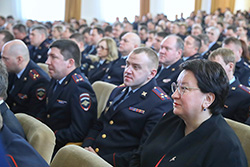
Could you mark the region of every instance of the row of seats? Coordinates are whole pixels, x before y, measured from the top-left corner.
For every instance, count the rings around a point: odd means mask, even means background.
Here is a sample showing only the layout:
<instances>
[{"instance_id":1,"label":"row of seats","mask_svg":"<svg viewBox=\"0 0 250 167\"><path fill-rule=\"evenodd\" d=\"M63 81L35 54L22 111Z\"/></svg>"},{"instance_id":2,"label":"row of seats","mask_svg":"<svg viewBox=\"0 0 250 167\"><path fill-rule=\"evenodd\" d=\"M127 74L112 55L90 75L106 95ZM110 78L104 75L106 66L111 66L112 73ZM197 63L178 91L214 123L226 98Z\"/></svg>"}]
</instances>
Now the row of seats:
<instances>
[{"instance_id":1,"label":"row of seats","mask_svg":"<svg viewBox=\"0 0 250 167\"><path fill-rule=\"evenodd\" d=\"M51 158L55 144L55 136L53 132L44 124L32 117L22 113L17 113L19 114L15 114L17 118L20 122L24 129L26 136L27 140L41 155L48 163L51 163L51 167L64 167L69 166L74 167L85 166L106 167L112 166L98 156L76 145L68 145L60 149L55 156L52 163ZM232 127L236 134L239 138L248 160L248 164L250 164L250 127L241 123L229 119L225 119L230 126ZM115 85L100 81L98 81L92 84L94 90L96 94L98 105L98 118L104 109L110 94L115 87Z\"/></svg>"}]
</instances>

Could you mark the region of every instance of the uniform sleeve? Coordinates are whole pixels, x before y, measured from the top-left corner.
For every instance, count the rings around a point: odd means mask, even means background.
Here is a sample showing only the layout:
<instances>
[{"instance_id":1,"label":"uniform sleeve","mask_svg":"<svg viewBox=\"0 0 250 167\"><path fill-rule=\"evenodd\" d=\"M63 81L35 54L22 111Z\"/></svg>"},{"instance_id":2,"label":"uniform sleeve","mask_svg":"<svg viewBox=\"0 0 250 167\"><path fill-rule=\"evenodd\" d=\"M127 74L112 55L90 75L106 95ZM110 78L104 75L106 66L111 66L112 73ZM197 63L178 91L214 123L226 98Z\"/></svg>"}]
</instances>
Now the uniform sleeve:
<instances>
[{"instance_id":1,"label":"uniform sleeve","mask_svg":"<svg viewBox=\"0 0 250 167\"><path fill-rule=\"evenodd\" d=\"M69 108L71 109L70 114L71 112L71 123L69 127L67 128L61 129L55 132L57 140L62 143L73 142L81 142L87 134L94 121L96 120L97 111L97 107L96 98L94 93L90 86L85 84L81 84L81 86L79 86L74 90L72 90L71 97L69 103L70 103Z\"/></svg>"},{"instance_id":2,"label":"uniform sleeve","mask_svg":"<svg viewBox=\"0 0 250 167\"><path fill-rule=\"evenodd\" d=\"M44 78L41 78L36 84L32 85L32 88L30 92L29 91L29 96L30 100L28 106L30 106L28 111L26 112L30 115L37 117L37 115L46 105L46 96L49 84L49 81Z\"/></svg>"},{"instance_id":3,"label":"uniform sleeve","mask_svg":"<svg viewBox=\"0 0 250 167\"><path fill-rule=\"evenodd\" d=\"M143 144L149 135L156 124L162 117L164 114L165 113L169 112L173 108L171 99L164 99L159 100L157 99L158 102L155 101L155 105L152 105L150 109L148 110L151 110L151 114L148 116L142 136L140 140L140 146L143 145ZM114 166L129 166L129 162L130 162L132 158L135 154L137 150L134 150L132 151L120 154L119 153L115 153L103 156L104 159ZM137 154L137 161L136 159L132 160L135 162L139 162L139 154Z\"/></svg>"}]
</instances>

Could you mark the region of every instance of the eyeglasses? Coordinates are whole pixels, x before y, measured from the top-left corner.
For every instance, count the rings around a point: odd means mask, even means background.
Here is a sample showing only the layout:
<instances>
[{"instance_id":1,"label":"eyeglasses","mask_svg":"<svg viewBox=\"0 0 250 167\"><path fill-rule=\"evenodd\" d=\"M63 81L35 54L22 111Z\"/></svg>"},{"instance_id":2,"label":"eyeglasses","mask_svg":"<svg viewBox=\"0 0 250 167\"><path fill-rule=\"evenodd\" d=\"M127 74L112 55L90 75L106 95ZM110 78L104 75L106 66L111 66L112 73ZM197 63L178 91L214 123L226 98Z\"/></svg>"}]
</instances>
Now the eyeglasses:
<instances>
[{"instance_id":1,"label":"eyeglasses","mask_svg":"<svg viewBox=\"0 0 250 167\"><path fill-rule=\"evenodd\" d=\"M108 48L104 48L103 46L97 46L97 50L99 48L102 50L108 50Z\"/></svg>"},{"instance_id":2,"label":"eyeglasses","mask_svg":"<svg viewBox=\"0 0 250 167\"><path fill-rule=\"evenodd\" d=\"M198 88L190 87L179 85L177 85L174 81L171 85L171 89L173 93L177 90L180 95L182 96L186 91L195 90L201 90Z\"/></svg>"}]
</instances>

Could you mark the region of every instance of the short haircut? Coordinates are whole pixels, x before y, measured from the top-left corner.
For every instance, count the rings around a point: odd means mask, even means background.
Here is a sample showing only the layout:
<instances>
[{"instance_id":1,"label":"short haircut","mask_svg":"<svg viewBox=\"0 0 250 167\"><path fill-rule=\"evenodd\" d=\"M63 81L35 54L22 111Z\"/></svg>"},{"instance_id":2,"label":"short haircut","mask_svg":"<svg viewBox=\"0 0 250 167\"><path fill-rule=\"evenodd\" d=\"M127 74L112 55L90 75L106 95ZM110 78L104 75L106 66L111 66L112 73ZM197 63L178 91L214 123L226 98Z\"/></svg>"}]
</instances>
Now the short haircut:
<instances>
[{"instance_id":1,"label":"short haircut","mask_svg":"<svg viewBox=\"0 0 250 167\"><path fill-rule=\"evenodd\" d=\"M198 46L198 52L201 47L201 39L199 37L192 35L188 35L190 36L195 40L194 44L197 48Z\"/></svg>"},{"instance_id":2,"label":"short haircut","mask_svg":"<svg viewBox=\"0 0 250 167\"><path fill-rule=\"evenodd\" d=\"M139 48L135 48L129 55L136 54L145 53L150 60L151 61L148 65L148 66L150 70L154 69L158 70L157 69L159 65L159 61L157 53L150 48L146 47L137 47Z\"/></svg>"},{"instance_id":3,"label":"short haircut","mask_svg":"<svg viewBox=\"0 0 250 167\"><path fill-rule=\"evenodd\" d=\"M63 25L57 24L58 25L54 25L52 28L52 29L56 29L57 31L61 33L65 31L65 27Z\"/></svg>"},{"instance_id":4,"label":"short haircut","mask_svg":"<svg viewBox=\"0 0 250 167\"><path fill-rule=\"evenodd\" d=\"M65 60L69 60L67 59L73 58L75 61L75 65L76 67L80 67L81 63L81 55L80 50L78 46L75 42L71 40L61 39L62 40L57 40L52 43L49 48L53 48L54 47L59 49L61 54L63 55L64 59Z\"/></svg>"},{"instance_id":5,"label":"short haircut","mask_svg":"<svg viewBox=\"0 0 250 167\"><path fill-rule=\"evenodd\" d=\"M80 33L75 33L73 34L68 38L72 39L72 38L76 40L78 42L84 42L84 38L82 34Z\"/></svg>"},{"instance_id":6,"label":"short haircut","mask_svg":"<svg viewBox=\"0 0 250 167\"><path fill-rule=\"evenodd\" d=\"M227 30L232 30L235 34L237 31L237 30L235 26L229 26L228 25Z\"/></svg>"},{"instance_id":7,"label":"short haircut","mask_svg":"<svg viewBox=\"0 0 250 167\"><path fill-rule=\"evenodd\" d=\"M102 28L98 27L94 27L92 30L96 29L98 34L100 35L101 33L103 37L104 35L104 30Z\"/></svg>"},{"instance_id":8,"label":"short haircut","mask_svg":"<svg viewBox=\"0 0 250 167\"><path fill-rule=\"evenodd\" d=\"M123 24L119 22L117 22L113 24L113 28L114 27L120 26L123 30Z\"/></svg>"},{"instance_id":9,"label":"short haircut","mask_svg":"<svg viewBox=\"0 0 250 167\"><path fill-rule=\"evenodd\" d=\"M84 35L86 33L90 34L91 29L92 28L88 27L84 29L82 33Z\"/></svg>"},{"instance_id":10,"label":"short haircut","mask_svg":"<svg viewBox=\"0 0 250 167\"><path fill-rule=\"evenodd\" d=\"M143 25L141 26L140 27L140 31L145 30L145 32L148 32L147 26Z\"/></svg>"},{"instance_id":11,"label":"short haircut","mask_svg":"<svg viewBox=\"0 0 250 167\"><path fill-rule=\"evenodd\" d=\"M4 35L3 42L5 43L14 39L14 35L7 30L2 30L1 29L0 34Z\"/></svg>"},{"instance_id":12,"label":"short haircut","mask_svg":"<svg viewBox=\"0 0 250 167\"><path fill-rule=\"evenodd\" d=\"M239 47L242 47L241 44L240 40L234 37L226 37L228 38L224 39L223 44L227 45L231 43Z\"/></svg>"},{"instance_id":13,"label":"short haircut","mask_svg":"<svg viewBox=\"0 0 250 167\"><path fill-rule=\"evenodd\" d=\"M204 34L200 34L197 36L201 39L200 40L204 42L204 44L209 44L209 39L208 35Z\"/></svg>"},{"instance_id":14,"label":"short haircut","mask_svg":"<svg viewBox=\"0 0 250 167\"><path fill-rule=\"evenodd\" d=\"M197 59L193 60L187 61L180 65L181 69L191 71L194 75L197 81L197 84L202 93L212 93L215 95L215 99L212 104L207 108L210 109L210 110L212 114L219 114L223 111L224 105L224 103L227 97L229 88L229 84L228 78L222 66L218 63L203 59Z\"/></svg>"},{"instance_id":15,"label":"short haircut","mask_svg":"<svg viewBox=\"0 0 250 167\"><path fill-rule=\"evenodd\" d=\"M8 73L6 68L2 60L0 60L0 97L1 97L5 100L7 97L8 79Z\"/></svg>"},{"instance_id":16,"label":"short haircut","mask_svg":"<svg viewBox=\"0 0 250 167\"><path fill-rule=\"evenodd\" d=\"M169 33L162 31L158 32L155 34L160 37L165 38L168 34L169 36Z\"/></svg>"},{"instance_id":17,"label":"short haircut","mask_svg":"<svg viewBox=\"0 0 250 167\"><path fill-rule=\"evenodd\" d=\"M37 31L38 33L43 34L44 34L47 39L48 35L47 28L45 26L41 25L36 25L32 27L30 31L38 30Z\"/></svg>"},{"instance_id":18,"label":"short haircut","mask_svg":"<svg viewBox=\"0 0 250 167\"><path fill-rule=\"evenodd\" d=\"M230 63L231 62L235 64L236 63L235 60L235 56L232 50L225 48L219 48L217 49L212 52L211 53L208 58L210 60L214 60L217 56L221 56L223 60L225 63L226 64Z\"/></svg>"},{"instance_id":19,"label":"short haircut","mask_svg":"<svg viewBox=\"0 0 250 167\"><path fill-rule=\"evenodd\" d=\"M15 25L14 24L13 29L15 29L19 31L19 32L27 34L26 26L23 24L20 23Z\"/></svg>"},{"instance_id":20,"label":"short haircut","mask_svg":"<svg viewBox=\"0 0 250 167\"><path fill-rule=\"evenodd\" d=\"M171 34L169 35L165 38L171 37L175 37L176 39L176 45L175 46L176 50L180 50L184 51L184 41L178 36L174 34Z\"/></svg>"},{"instance_id":21,"label":"short haircut","mask_svg":"<svg viewBox=\"0 0 250 167\"><path fill-rule=\"evenodd\" d=\"M98 45L103 41L105 41L107 45L108 51L108 55L107 60L109 61L113 61L117 59L118 57L118 52L116 43L112 38L108 37L105 37L101 39L97 44Z\"/></svg>"},{"instance_id":22,"label":"short haircut","mask_svg":"<svg viewBox=\"0 0 250 167\"><path fill-rule=\"evenodd\" d=\"M112 26L109 25L105 27L104 32L108 32L112 33Z\"/></svg>"}]
</instances>

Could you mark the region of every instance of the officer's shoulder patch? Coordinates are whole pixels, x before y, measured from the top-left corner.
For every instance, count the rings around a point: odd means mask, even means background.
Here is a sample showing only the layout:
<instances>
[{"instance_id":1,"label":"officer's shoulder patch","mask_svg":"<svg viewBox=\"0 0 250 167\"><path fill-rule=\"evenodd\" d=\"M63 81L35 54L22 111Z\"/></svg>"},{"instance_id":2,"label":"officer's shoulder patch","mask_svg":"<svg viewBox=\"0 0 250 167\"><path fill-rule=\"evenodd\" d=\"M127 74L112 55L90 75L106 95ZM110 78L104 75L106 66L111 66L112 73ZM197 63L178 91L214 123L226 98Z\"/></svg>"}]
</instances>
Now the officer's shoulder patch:
<instances>
[{"instance_id":1,"label":"officer's shoulder patch","mask_svg":"<svg viewBox=\"0 0 250 167\"><path fill-rule=\"evenodd\" d=\"M151 90L162 100L165 100L170 99L166 93L159 87L155 87Z\"/></svg>"},{"instance_id":2,"label":"officer's shoulder patch","mask_svg":"<svg viewBox=\"0 0 250 167\"><path fill-rule=\"evenodd\" d=\"M75 83L82 82L84 81L83 77L79 74L76 73L72 75L72 77Z\"/></svg>"},{"instance_id":3,"label":"officer's shoulder patch","mask_svg":"<svg viewBox=\"0 0 250 167\"><path fill-rule=\"evenodd\" d=\"M247 87L241 84L240 83L239 88L240 88L249 94L250 94L250 88Z\"/></svg>"},{"instance_id":4,"label":"officer's shoulder patch","mask_svg":"<svg viewBox=\"0 0 250 167\"><path fill-rule=\"evenodd\" d=\"M31 70L30 70L29 74L30 78L34 79L32 80L38 80L36 79L40 78L40 74L34 69L33 69Z\"/></svg>"},{"instance_id":5,"label":"officer's shoulder patch","mask_svg":"<svg viewBox=\"0 0 250 167\"><path fill-rule=\"evenodd\" d=\"M250 65L248 63L244 62L244 65L249 68L250 68Z\"/></svg>"},{"instance_id":6,"label":"officer's shoulder patch","mask_svg":"<svg viewBox=\"0 0 250 167\"><path fill-rule=\"evenodd\" d=\"M45 97L46 96L46 92L45 88L38 88L36 91L36 96L38 100L42 101Z\"/></svg>"},{"instance_id":7,"label":"officer's shoulder patch","mask_svg":"<svg viewBox=\"0 0 250 167\"><path fill-rule=\"evenodd\" d=\"M218 46L219 45L222 45L222 42L221 41L217 41Z\"/></svg>"},{"instance_id":8,"label":"officer's shoulder patch","mask_svg":"<svg viewBox=\"0 0 250 167\"><path fill-rule=\"evenodd\" d=\"M90 95L87 93L84 93L80 94L79 98L79 102L81 107L84 111L88 111L89 110L91 106L91 102Z\"/></svg>"}]
</instances>

